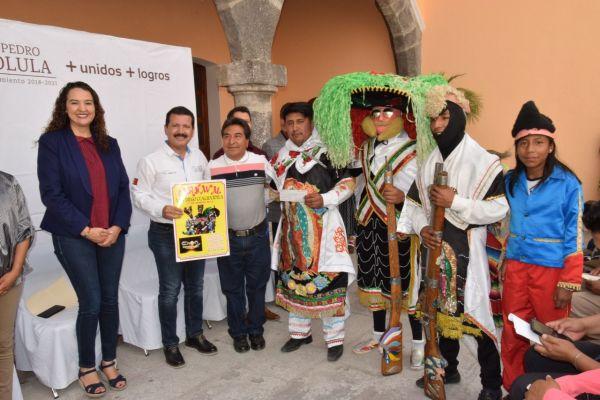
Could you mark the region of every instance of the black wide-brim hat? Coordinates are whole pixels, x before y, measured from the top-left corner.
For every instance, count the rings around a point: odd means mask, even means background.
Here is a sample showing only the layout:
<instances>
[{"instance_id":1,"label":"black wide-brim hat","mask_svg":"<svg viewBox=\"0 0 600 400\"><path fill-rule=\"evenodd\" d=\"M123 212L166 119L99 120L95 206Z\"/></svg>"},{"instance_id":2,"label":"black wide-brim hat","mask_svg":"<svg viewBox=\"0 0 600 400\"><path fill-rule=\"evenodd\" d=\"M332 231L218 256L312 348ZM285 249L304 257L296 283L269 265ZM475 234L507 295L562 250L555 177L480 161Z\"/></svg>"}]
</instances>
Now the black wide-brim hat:
<instances>
[{"instance_id":1,"label":"black wide-brim hat","mask_svg":"<svg viewBox=\"0 0 600 400\"><path fill-rule=\"evenodd\" d=\"M380 88L374 88L355 92L351 94L352 107L356 108L369 109L378 106L384 107L387 106L407 112L407 108L409 104L408 97L387 87L382 87Z\"/></svg>"}]
</instances>

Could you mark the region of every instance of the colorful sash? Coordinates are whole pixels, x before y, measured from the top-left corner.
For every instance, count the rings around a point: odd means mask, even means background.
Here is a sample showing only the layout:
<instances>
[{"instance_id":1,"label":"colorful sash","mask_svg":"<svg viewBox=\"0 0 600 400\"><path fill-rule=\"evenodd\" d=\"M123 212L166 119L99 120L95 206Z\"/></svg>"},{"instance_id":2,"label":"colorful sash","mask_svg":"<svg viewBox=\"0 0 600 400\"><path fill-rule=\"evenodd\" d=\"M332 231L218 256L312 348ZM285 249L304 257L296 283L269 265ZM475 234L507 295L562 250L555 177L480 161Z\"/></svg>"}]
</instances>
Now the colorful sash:
<instances>
[{"instance_id":1,"label":"colorful sash","mask_svg":"<svg viewBox=\"0 0 600 400\"><path fill-rule=\"evenodd\" d=\"M366 183L365 188L367 195L363 197L358 207L357 216L358 221L361 225L365 226L374 211L382 221L386 222L386 204L385 200L381 194L383 190L386 167L384 163L377 172L374 177L371 177L370 163L369 159L374 151L374 147L375 139L370 139L364 143L360 153L362 168ZM416 142L411 140L398 147L396 151L391 151L387 161L392 165L392 170L394 175L410 162L416 155ZM399 211L396 209L396 217L399 217Z\"/></svg>"}]
</instances>

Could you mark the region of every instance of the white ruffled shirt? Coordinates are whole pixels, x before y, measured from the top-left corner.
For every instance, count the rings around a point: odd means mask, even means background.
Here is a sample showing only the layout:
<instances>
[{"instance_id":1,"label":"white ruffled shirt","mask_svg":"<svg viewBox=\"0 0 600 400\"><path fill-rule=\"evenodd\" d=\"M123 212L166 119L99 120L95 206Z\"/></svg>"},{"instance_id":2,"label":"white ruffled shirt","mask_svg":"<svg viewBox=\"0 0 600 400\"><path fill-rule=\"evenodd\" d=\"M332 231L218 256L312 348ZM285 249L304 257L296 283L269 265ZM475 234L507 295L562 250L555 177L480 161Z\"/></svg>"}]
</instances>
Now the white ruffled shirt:
<instances>
[{"instance_id":1,"label":"white ruffled shirt","mask_svg":"<svg viewBox=\"0 0 600 400\"><path fill-rule=\"evenodd\" d=\"M406 234L415 233L419 234L425 226L430 225L431 207L428 191L433 182L436 163L444 163L444 170L448 172L448 186L455 188L457 192L450 208L446 209L445 218L454 225L464 230L470 225L484 225L495 223L505 217L509 209L508 202L504 196L487 200L483 199L495 179L502 170L498 157L489 153L467 134L445 161L437 146L422 166L415 182L418 188L421 207L410 200L406 200L397 225L397 231ZM489 298L491 285L486 248L487 231L485 226L480 226L469 230L469 262L467 268L467 280L465 284L464 313L469 315L497 341L497 336ZM410 305L416 304L417 299L413 297ZM415 282L421 282L420 275Z\"/></svg>"},{"instance_id":2,"label":"white ruffled shirt","mask_svg":"<svg viewBox=\"0 0 600 400\"><path fill-rule=\"evenodd\" d=\"M345 226L337 206L353 195L354 184L346 188L336 186L329 191L322 194L324 205L328 210L323 216L323 232L320 243L320 253L319 257L320 263L318 267L319 272L348 272L348 285L354 281L356 272L348 251L340 252L336 251L334 236L336 232L341 228L347 241ZM284 147L279 151L275 169L280 162L290 159L289 151L308 153L319 148L315 155L309 160L304 160L302 156L297 156L293 162L286 166L284 173L278 176L281 186L285 180L287 172L292 165L303 175L320 162L320 156L326 152L326 148L321 142L317 130L313 129L311 136L300 146L295 145L289 138ZM278 269L281 247L281 235L282 221L280 218L279 227L274 239L271 267L274 271Z\"/></svg>"}]
</instances>

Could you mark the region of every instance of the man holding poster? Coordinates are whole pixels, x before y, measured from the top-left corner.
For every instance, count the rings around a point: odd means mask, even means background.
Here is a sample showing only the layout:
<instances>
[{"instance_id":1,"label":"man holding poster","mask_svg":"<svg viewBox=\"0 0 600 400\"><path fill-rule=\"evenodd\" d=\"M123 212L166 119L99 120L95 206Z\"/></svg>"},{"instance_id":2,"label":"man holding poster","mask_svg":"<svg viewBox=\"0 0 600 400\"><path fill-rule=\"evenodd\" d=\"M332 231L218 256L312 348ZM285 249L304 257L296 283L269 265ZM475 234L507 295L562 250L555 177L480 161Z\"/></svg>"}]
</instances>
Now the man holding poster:
<instances>
[{"instance_id":1,"label":"man holding poster","mask_svg":"<svg viewBox=\"0 0 600 400\"><path fill-rule=\"evenodd\" d=\"M178 348L179 339L176 334L177 304L182 282L184 287L186 338L185 345L197 349L201 354L212 355L217 353L217 348L204 337L202 328L203 316L203 304L204 260L195 260L184 262L177 262L174 241L173 220L182 217L184 210L172 205L171 194L171 185L186 182L193 182L209 179L206 158L200 150L187 146L194 134L194 114L186 108L179 106L172 109L167 113L164 129L167 139L157 150L141 159L138 164L136 176L132 181L131 189L134 205L139 209L150 216L151 220L148 236L149 246L154 255L158 271L159 281L159 315L164 352L167 364L176 368L184 366L185 362Z\"/></svg>"},{"instance_id":2,"label":"man holding poster","mask_svg":"<svg viewBox=\"0 0 600 400\"><path fill-rule=\"evenodd\" d=\"M218 258L219 273L222 292L227 297L227 314L229 333L232 338L235 351L242 353L250 349L261 350L265 345L263 325L265 321L265 289L270 276L270 245L266 219L266 204L272 191L266 186L269 180L275 180L275 174L270 164L264 156L247 151L251 131L247 122L237 117L225 120L221 131L224 155L210 161L209 166L212 179L225 179L227 188L227 210L229 233L230 255ZM246 295L248 302L248 311L246 315Z\"/></svg>"}]
</instances>

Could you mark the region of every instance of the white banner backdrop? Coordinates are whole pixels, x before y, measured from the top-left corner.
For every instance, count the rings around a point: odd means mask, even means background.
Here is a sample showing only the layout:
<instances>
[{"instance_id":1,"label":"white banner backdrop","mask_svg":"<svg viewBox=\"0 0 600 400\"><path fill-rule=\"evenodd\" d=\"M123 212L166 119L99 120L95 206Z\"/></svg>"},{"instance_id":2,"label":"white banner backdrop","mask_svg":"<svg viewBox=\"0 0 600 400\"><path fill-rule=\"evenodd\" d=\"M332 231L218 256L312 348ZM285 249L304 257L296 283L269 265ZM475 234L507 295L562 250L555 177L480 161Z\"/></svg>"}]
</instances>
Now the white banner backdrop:
<instances>
[{"instance_id":1,"label":"white banner backdrop","mask_svg":"<svg viewBox=\"0 0 600 400\"><path fill-rule=\"evenodd\" d=\"M35 226L39 227L44 210L39 194L36 170L37 148L36 141L49 121L54 103L61 88L68 82L81 80L89 84L98 92L103 108L109 134L118 140L129 177L133 179L138 160L156 148L165 138L163 129L165 114L172 107L182 105L195 112L195 98L191 49L140 41L0 19L0 169L15 176L23 187ZM134 210L131 226L148 224L148 218ZM36 248L48 243L49 235L43 234L37 237ZM197 135L191 145L198 146Z\"/></svg>"}]
</instances>

